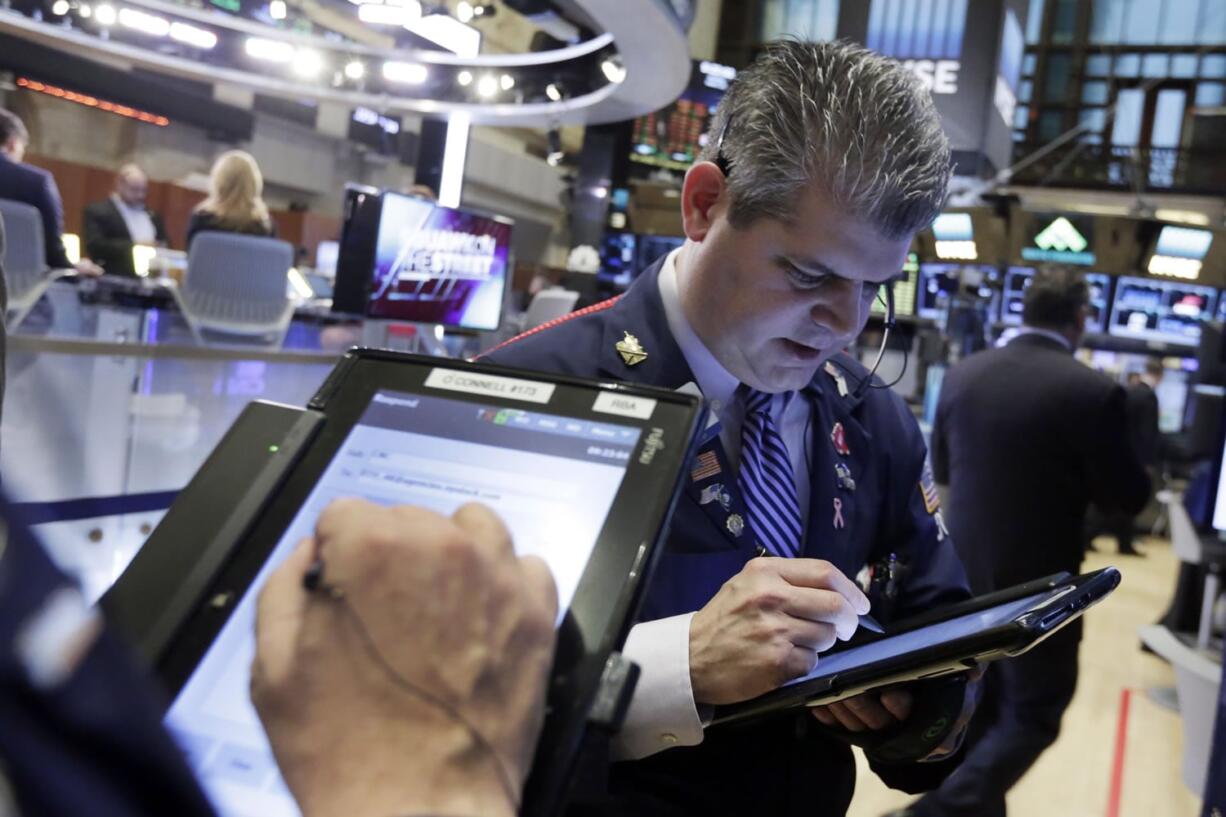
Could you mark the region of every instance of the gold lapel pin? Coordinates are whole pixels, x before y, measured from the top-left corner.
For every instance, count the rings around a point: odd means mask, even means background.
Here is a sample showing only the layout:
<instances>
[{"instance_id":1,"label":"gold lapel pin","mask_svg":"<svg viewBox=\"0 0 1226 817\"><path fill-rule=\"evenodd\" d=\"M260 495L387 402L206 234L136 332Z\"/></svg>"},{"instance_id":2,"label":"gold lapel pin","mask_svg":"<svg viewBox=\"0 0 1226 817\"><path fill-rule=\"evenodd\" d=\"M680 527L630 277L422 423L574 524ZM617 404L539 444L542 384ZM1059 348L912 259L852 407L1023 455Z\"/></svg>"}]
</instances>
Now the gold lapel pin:
<instances>
[{"instance_id":1,"label":"gold lapel pin","mask_svg":"<svg viewBox=\"0 0 1226 817\"><path fill-rule=\"evenodd\" d=\"M624 339L616 344L615 348L619 353L626 365L631 366L637 365L647 358L648 354L641 344L637 337L624 330Z\"/></svg>"}]
</instances>

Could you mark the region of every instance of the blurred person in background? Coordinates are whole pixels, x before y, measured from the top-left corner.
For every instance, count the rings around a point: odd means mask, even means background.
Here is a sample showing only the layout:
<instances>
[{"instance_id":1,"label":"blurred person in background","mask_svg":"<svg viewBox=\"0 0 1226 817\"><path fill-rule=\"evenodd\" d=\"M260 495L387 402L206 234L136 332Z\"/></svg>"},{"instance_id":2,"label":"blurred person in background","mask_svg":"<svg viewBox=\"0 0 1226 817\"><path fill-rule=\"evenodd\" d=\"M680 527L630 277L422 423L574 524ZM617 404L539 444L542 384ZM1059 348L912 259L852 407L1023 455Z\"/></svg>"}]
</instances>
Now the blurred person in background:
<instances>
[{"instance_id":1,"label":"blurred person in background","mask_svg":"<svg viewBox=\"0 0 1226 817\"><path fill-rule=\"evenodd\" d=\"M93 276L102 274L101 268L87 259L82 259L75 264L68 258L63 242L63 212L62 199L53 176L50 171L22 162L29 142L29 133L21 119L6 109L0 108L0 199L7 199L27 204L37 208L42 218L46 262L51 269L74 269L80 274Z\"/></svg>"},{"instance_id":2,"label":"blurred person in background","mask_svg":"<svg viewBox=\"0 0 1226 817\"><path fill-rule=\"evenodd\" d=\"M1022 330L1005 346L971 355L952 367L944 378L932 434L931 457L938 486L948 486L948 526L976 596L1061 572L1080 573L1087 509L1091 503L1106 511L1138 512L1149 498L1150 482L1129 440L1125 390L1108 377L1081 364L1073 355L1083 336L1089 311L1089 291L1083 276L1071 268L1040 267L1025 292ZM1005 817L1007 792L1058 737L1061 720L1076 688L1082 622L1078 619L1023 655L987 667L983 699L967 733L967 760L937 788L897 815L912 817Z\"/></svg>"},{"instance_id":3,"label":"blurred person in background","mask_svg":"<svg viewBox=\"0 0 1226 817\"><path fill-rule=\"evenodd\" d=\"M1146 362L1142 372L1129 373L1125 389L1128 436L1134 452L1149 474L1152 489L1156 490L1160 482L1160 466L1162 459L1162 437L1159 423L1160 409L1156 391L1164 376L1164 367L1160 359L1150 358ZM1144 556L1134 545L1136 515L1120 510L1105 512L1093 507L1089 514L1087 526L1087 550L1094 551L1093 539L1104 532L1117 540L1118 551L1121 555Z\"/></svg>"},{"instance_id":4,"label":"blurred person in background","mask_svg":"<svg viewBox=\"0 0 1226 817\"><path fill-rule=\"evenodd\" d=\"M235 150L223 153L215 161L210 174L210 191L208 197L195 208L188 225L186 243L189 250L193 239L199 232L212 231L248 234L258 236L272 236L276 233L267 206L262 198L263 178L254 157L245 151Z\"/></svg>"},{"instance_id":5,"label":"blurred person in background","mask_svg":"<svg viewBox=\"0 0 1226 817\"><path fill-rule=\"evenodd\" d=\"M134 245L153 246L166 246L167 238L163 222L160 216L146 207L149 183L146 175L138 165L130 163L120 168L116 176L114 191L107 199L87 205L84 212L84 241L87 254L104 268L105 273L132 277L136 275L132 252Z\"/></svg>"}]
</instances>

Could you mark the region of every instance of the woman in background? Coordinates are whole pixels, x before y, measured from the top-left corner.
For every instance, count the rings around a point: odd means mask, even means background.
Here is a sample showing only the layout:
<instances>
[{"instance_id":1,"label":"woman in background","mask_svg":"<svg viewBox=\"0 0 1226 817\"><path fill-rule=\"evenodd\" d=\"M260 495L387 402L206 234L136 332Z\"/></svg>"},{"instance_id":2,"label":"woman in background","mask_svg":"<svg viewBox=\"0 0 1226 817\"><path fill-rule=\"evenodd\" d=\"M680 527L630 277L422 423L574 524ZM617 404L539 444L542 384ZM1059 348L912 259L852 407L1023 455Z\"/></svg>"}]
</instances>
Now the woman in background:
<instances>
[{"instance_id":1,"label":"woman in background","mask_svg":"<svg viewBox=\"0 0 1226 817\"><path fill-rule=\"evenodd\" d=\"M195 235L206 230L266 236L272 236L275 232L267 207L261 196L263 185L262 175L254 158L246 151L235 150L222 153L215 161L210 174L210 194L194 210L187 229L187 245L189 249Z\"/></svg>"}]
</instances>

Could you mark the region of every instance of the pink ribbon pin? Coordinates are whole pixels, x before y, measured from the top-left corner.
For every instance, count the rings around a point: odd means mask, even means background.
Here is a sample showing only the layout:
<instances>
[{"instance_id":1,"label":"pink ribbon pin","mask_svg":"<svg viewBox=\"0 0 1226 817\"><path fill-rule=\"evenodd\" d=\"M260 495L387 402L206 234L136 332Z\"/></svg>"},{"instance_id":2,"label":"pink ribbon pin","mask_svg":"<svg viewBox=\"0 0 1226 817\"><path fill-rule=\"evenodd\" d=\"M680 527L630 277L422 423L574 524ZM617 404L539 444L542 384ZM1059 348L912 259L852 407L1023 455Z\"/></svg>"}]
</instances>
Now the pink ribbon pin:
<instances>
[{"instance_id":1,"label":"pink ribbon pin","mask_svg":"<svg viewBox=\"0 0 1226 817\"><path fill-rule=\"evenodd\" d=\"M835 529L841 529L845 527L845 522L842 513L842 500L836 497L833 501L834 512L833 525Z\"/></svg>"}]
</instances>

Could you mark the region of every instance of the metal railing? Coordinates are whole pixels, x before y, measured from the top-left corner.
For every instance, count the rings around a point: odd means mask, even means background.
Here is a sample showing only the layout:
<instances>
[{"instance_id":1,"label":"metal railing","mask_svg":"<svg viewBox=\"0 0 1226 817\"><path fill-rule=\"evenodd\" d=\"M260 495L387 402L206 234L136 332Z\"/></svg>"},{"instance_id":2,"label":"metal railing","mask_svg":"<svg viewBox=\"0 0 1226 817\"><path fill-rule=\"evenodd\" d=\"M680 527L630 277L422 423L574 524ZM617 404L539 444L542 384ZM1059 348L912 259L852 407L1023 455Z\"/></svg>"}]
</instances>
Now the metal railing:
<instances>
[{"instance_id":1,"label":"metal railing","mask_svg":"<svg viewBox=\"0 0 1226 817\"><path fill-rule=\"evenodd\" d=\"M1175 148L1142 148L1069 142L1016 172L1010 181L1020 185L1114 189L1121 190L1178 192L1217 195L1226 194L1226 150L1187 150ZM1041 148L1041 144L1018 143L1014 156L1024 157Z\"/></svg>"}]
</instances>

